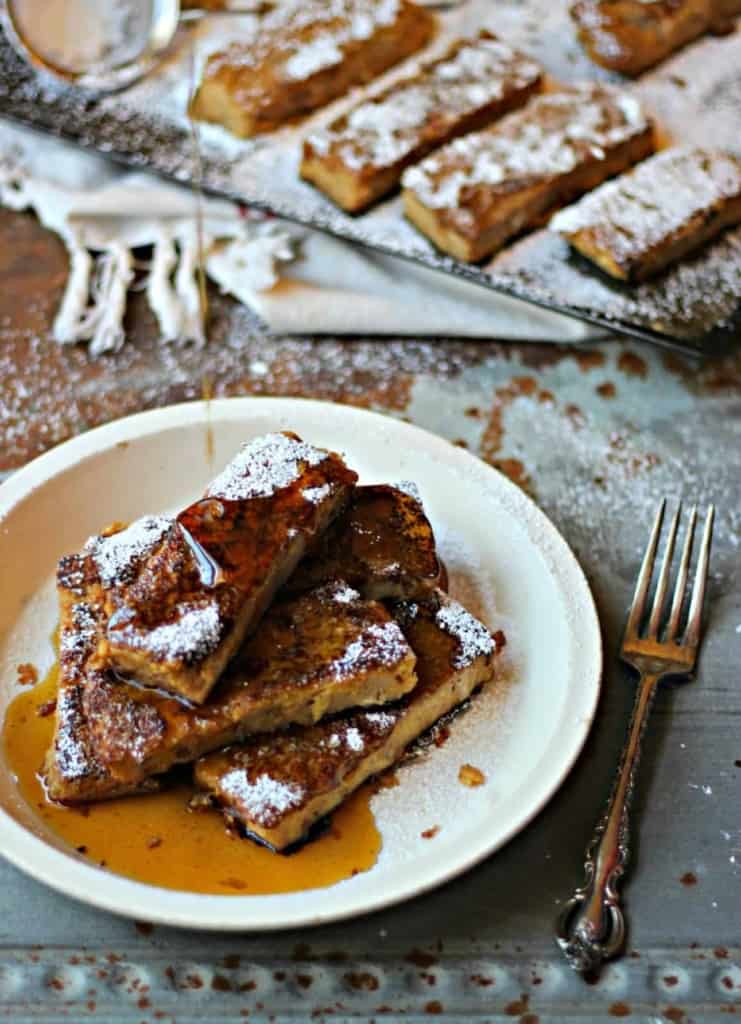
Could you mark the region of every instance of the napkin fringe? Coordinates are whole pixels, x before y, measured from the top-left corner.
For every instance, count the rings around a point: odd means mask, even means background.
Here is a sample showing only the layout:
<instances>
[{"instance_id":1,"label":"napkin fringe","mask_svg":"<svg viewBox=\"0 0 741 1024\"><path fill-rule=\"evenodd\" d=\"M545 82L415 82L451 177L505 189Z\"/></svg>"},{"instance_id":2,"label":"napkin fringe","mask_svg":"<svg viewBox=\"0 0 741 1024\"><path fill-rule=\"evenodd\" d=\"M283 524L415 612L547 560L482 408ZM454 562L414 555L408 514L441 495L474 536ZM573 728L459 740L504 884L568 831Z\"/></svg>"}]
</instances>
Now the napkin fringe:
<instances>
[{"instance_id":1,"label":"napkin fringe","mask_svg":"<svg viewBox=\"0 0 741 1024\"><path fill-rule=\"evenodd\" d=\"M175 290L181 305L183 316L181 335L183 339L201 347L205 346L204 318L201 306L201 296L197 272L200 261L200 246L196 230L185 228L178 237L178 245L180 258L175 275ZM208 251L214 241L209 238L202 238L203 249Z\"/></svg>"},{"instance_id":2,"label":"napkin fringe","mask_svg":"<svg viewBox=\"0 0 741 1024\"><path fill-rule=\"evenodd\" d=\"M146 292L148 303L158 322L163 340L170 342L176 340L180 333L182 316L181 308L170 281L177 262L177 255L174 242L164 231L160 231L154 246L152 258L147 280Z\"/></svg>"},{"instance_id":3,"label":"napkin fringe","mask_svg":"<svg viewBox=\"0 0 741 1024\"><path fill-rule=\"evenodd\" d=\"M61 344L71 344L78 342L80 324L88 305L94 262L92 254L80 244L67 243L70 263L65 290L53 326L53 337Z\"/></svg>"},{"instance_id":4,"label":"napkin fringe","mask_svg":"<svg viewBox=\"0 0 741 1024\"><path fill-rule=\"evenodd\" d=\"M214 201L207 204L200 238L194 217L181 212L158 215L150 203L144 214L141 199L142 186L136 175L129 175L120 186L103 186L98 197L34 176L19 159L0 160L0 204L16 211L33 210L43 225L59 234L68 249L70 271L53 326L53 338L64 345L87 341L91 356L120 349L126 341L124 321L128 291L141 264L134 260L134 249L151 244L153 252L143 284L163 342L206 345L198 272L202 246L206 273L222 285L223 275L213 273L212 257L220 267L229 264L228 280L256 292L271 289L279 279L278 265L292 261L297 238L264 218L243 217L237 207Z\"/></svg>"},{"instance_id":5,"label":"napkin fringe","mask_svg":"<svg viewBox=\"0 0 741 1024\"><path fill-rule=\"evenodd\" d=\"M579 342L602 333L568 318L538 310L508 296L495 296L472 284L325 236L220 200L204 198L202 233L198 234L192 193L138 173L115 173L95 157L67 148L60 178L45 178L47 165L56 175L59 161L39 159L37 140L31 144L22 131L0 124L0 142L6 142L0 164L0 204L15 210L33 210L43 225L61 237L69 252L70 272L53 327L54 338L63 345L87 340L91 356L120 348L125 342L124 323L127 291L143 289L165 342L205 345L197 268L202 244L206 275L223 291L252 309L274 333L305 335L344 334L399 336L455 336ZM144 264L133 256L144 246L152 246L151 258Z\"/></svg>"},{"instance_id":6,"label":"napkin fringe","mask_svg":"<svg viewBox=\"0 0 741 1024\"><path fill-rule=\"evenodd\" d=\"M95 259L77 240L68 238L67 243L70 255L70 268L66 287L53 327L54 338L61 344L71 344L83 340L90 341L89 350L93 357L109 351L118 351L125 342L124 320L127 293L134 274L132 253L126 245L114 242Z\"/></svg>"}]
</instances>

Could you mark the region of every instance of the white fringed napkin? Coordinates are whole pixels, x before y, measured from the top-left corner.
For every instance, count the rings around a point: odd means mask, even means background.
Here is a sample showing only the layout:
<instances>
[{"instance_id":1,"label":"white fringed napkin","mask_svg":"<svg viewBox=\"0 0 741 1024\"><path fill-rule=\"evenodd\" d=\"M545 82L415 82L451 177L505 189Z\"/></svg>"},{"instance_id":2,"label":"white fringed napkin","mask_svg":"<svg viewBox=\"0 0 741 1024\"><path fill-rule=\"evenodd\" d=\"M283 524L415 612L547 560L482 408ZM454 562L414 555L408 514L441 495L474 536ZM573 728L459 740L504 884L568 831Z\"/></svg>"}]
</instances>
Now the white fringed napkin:
<instances>
[{"instance_id":1,"label":"white fringed napkin","mask_svg":"<svg viewBox=\"0 0 741 1024\"><path fill-rule=\"evenodd\" d=\"M54 322L54 337L62 344L87 341L93 355L124 345L123 319L128 291L134 277L136 249L152 246L146 285L148 300L165 340L203 343L195 267L202 244L207 276L258 313L273 333L467 337L576 342L595 337L595 328L437 272L276 220L247 215L232 203L203 198L202 238L198 236L194 193L146 174L122 171L104 159L39 134L0 121L0 204L18 210L33 209L43 224L63 237L71 259L66 289Z\"/></svg>"}]
</instances>

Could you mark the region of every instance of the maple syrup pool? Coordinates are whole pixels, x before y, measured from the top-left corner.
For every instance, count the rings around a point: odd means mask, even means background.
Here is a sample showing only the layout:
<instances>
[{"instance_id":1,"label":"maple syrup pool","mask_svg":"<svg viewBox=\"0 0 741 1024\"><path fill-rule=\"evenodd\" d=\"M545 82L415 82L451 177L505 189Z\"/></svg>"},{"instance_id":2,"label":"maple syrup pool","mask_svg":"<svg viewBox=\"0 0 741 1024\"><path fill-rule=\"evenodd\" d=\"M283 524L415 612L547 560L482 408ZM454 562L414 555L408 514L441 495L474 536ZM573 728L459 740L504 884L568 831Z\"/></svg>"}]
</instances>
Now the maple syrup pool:
<instances>
[{"instance_id":1,"label":"maple syrup pool","mask_svg":"<svg viewBox=\"0 0 741 1024\"><path fill-rule=\"evenodd\" d=\"M45 825L72 848L98 866L144 883L187 892L227 895L259 895L292 892L327 887L374 866L382 843L369 802L376 787L366 783L334 812L328 830L289 855L278 854L227 831L222 816L216 811L190 811L187 804L194 790L190 784L182 781L156 794L122 798L78 807L64 807L47 800L41 776L43 761L52 740L54 725L53 703L57 692L58 668L54 667L42 682L21 692L8 707L2 734L5 756L22 795Z\"/></svg>"}]
</instances>

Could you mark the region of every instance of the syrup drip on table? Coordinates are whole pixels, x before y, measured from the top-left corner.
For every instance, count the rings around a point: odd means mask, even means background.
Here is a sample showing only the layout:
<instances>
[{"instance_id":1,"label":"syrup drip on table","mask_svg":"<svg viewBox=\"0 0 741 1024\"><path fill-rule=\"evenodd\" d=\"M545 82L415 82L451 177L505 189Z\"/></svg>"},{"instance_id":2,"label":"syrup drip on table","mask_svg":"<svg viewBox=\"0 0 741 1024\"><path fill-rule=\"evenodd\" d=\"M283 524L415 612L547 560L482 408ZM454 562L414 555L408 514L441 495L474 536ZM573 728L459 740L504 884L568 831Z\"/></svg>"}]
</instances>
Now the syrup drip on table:
<instances>
[{"instance_id":1,"label":"syrup drip on table","mask_svg":"<svg viewBox=\"0 0 741 1024\"><path fill-rule=\"evenodd\" d=\"M91 861L111 871L145 883L182 891L226 895L251 895L292 892L327 887L374 866L382 844L369 803L374 789L366 784L335 812L328 830L287 857L227 833L221 814L215 811L190 812L186 807L194 787L181 782L159 793L97 803L78 808L64 807L47 801L39 771L52 740L54 724L53 703L57 689L58 669L56 665L41 683L20 693L8 708L2 734L5 755L23 796L46 826Z\"/></svg>"}]
</instances>

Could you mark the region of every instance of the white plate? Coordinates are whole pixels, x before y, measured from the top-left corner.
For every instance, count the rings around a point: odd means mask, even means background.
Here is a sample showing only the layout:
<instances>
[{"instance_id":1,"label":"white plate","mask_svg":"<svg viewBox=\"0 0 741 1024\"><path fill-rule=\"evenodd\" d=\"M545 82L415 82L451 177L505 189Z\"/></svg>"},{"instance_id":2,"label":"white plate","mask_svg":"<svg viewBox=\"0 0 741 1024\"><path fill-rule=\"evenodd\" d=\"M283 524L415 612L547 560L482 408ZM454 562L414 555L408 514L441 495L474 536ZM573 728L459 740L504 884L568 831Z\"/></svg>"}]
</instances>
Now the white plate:
<instances>
[{"instance_id":1,"label":"white plate","mask_svg":"<svg viewBox=\"0 0 741 1024\"><path fill-rule=\"evenodd\" d=\"M315 924L378 909L439 885L492 853L524 827L559 787L582 747L596 708L601 670L601 633L589 587L575 558L552 524L516 486L473 456L418 428L364 411L309 400L246 398L175 406L124 419L71 440L31 463L0 487L0 720L17 689L16 665L30 661L43 670L52 662L50 636L56 621L52 572L58 556L75 549L103 524L182 505L195 496L244 440L269 430L292 428L310 442L343 450L363 482L414 480L421 491L451 576L451 588L494 628L505 628L512 677L486 689L454 723L447 743L402 769L400 786L380 790L372 803L384 845L374 868L325 890L267 896L196 895L147 886L94 867L49 833L19 795L6 765L0 762L0 852L25 872L71 896L124 915L168 924L224 930L266 929ZM485 771L487 783L475 789L464 787L456 777L464 761ZM432 840L419 835L435 824L441 829Z\"/></svg>"}]
</instances>

